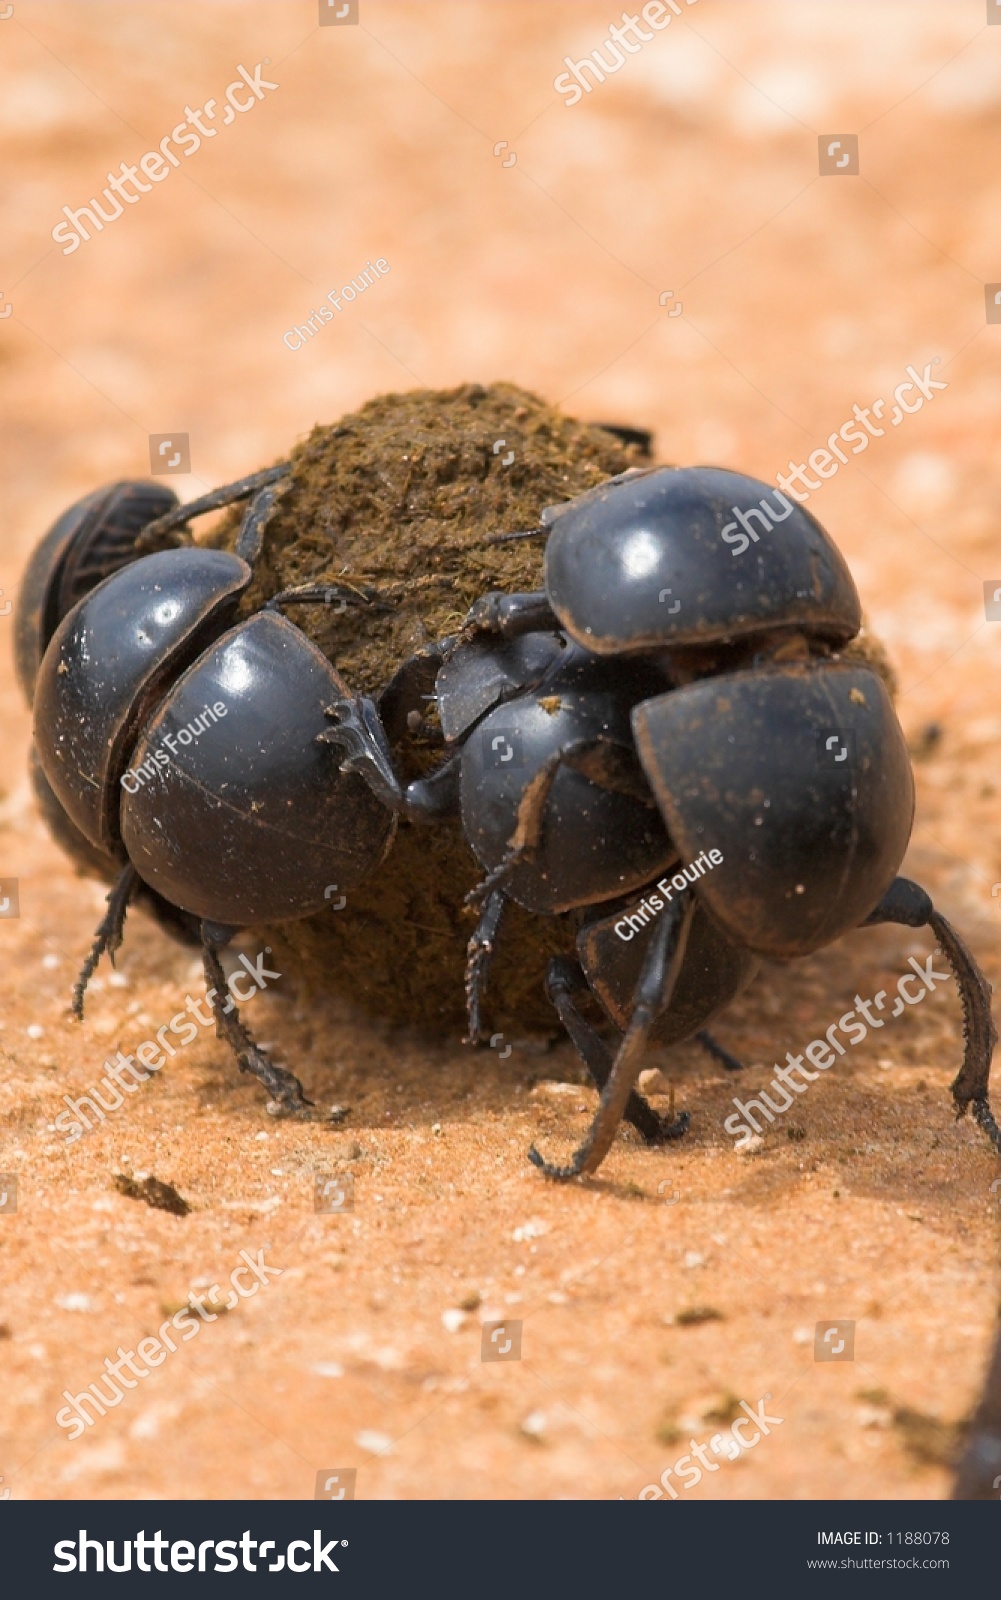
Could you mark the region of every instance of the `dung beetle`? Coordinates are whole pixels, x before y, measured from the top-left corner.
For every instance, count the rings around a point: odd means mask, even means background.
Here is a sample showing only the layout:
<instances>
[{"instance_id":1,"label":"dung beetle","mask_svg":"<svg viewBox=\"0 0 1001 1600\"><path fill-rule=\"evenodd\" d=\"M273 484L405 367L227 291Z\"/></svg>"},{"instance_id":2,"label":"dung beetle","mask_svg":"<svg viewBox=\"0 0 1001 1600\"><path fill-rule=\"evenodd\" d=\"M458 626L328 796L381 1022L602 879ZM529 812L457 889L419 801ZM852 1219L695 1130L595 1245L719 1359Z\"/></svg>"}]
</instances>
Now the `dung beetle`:
<instances>
[{"instance_id":1,"label":"dung beetle","mask_svg":"<svg viewBox=\"0 0 1001 1600\"><path fill-rule=\"evenodd\" d=\"M350 889L380 861L391 844L397 821L357 778L339 773L328 749L317 742L327 705L347 692L335 668L277 608L317 596L311 587L283 591L252 617L236 622L238 604L251 581L265 522L289 468L284 463L178 508L149 493L146 516L125 535L120 523L102 533L110 573L101 579L96 555L87 568L97 578L60 617L66 585L59 564L84 566L78 543L94 543L94 521L75 506L48 537L28 570L19 622L24 683L32 690L39 797L54 835L82 865L116 874L108 909L73 995L80 1015L86 985L102 954L117 950L129 902L138 894L152 897L152 908L200 942L217 1030L284 1111L302 1111L308 1104L294 1075L272 1064L244 1027L227 988L218 955L240 926L307 915L325 906L323 886L332 879ZM183 527L195 514L249 498L234 553L190 546L138 554L140 531L148 544ZM319 598L366 604L363 592L328 586ZM99 506L118 505L111 490L89 498Z\"/></svg>"},{"instance_id":2,"label":"dung beetle","mask_svg":"<svg viewBox=\"0 0 1001 1600\"><path fill-rule=\"evenodd\" d=\"M964 1007L965 1057L951 1092L959 1115L968 1108L1000 1152L1001 1136L987 1099L994 1042L989 986L967 947L918 886L896 875L909 841L914 809L913 779L901 729L881 678L867 664L838 654L862 625L859 599L846 563L816 519L793 503L738 566L727 533L759 508L770 486L715 467L634 469L541 514L540 527L500 538L545 537L545 585L535 593L483 595L458 634L437 648L436 702L450 755L438 771L401 789L374 703L356 697L331 708L348 770L361 773L385 804L414 819L455 814L487 875L472 897L483 909L468 951L467 986L471 1039L479 1037L481 999L506 900L543 915L577 915L577 962L556 956L547 968L547 993L602 1094L590 1132L567 1166L551 1165L533 1147L529 1157L550 1177L564 1179L597 1169L624 1114L651 1140L677 1137L684 1125L659 1121L633 1090L647 1041L691 1038L750 981L759 957L788 959L817 951L851 929L886 921L931 928L953 971ZM578 1009L576 996L591 991L620 1035L614 1053ZM407 663L395 688L406 699Z\"/></svg>"}]
</instances>

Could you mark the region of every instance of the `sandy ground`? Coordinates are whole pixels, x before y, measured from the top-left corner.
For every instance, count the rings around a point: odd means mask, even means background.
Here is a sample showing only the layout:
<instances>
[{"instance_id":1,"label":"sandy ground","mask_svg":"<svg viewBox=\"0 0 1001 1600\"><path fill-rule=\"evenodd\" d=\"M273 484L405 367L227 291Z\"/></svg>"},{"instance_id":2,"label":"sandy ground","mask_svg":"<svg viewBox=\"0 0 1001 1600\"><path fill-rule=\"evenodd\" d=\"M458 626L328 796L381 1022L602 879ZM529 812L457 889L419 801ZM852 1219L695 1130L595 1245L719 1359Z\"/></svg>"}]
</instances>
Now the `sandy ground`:
<instances>
[{"instance_id":1,"label":"sandy ground","mask_svg":"<svg viewBox=\"0 0 1001 1600\"><path fill-rule=\"evenodd\" d=\"M573 107L552 89L563 60L601 47L610 15L603 4L362 2L359 25L318 29L316 4L43 4L20 0L0 23L3 244L0 365L4 434L0 614L34 543L59 509L100 482L148 471L148 434L188 433L193 472L173 480L185 497L272 459L310 428L385 390L509 378L584 416L653 426L662 458L737 466L767 478L820 447L859 406L885 398L884 433L810 499L844 551L900 675L900 719L917 750L918 812L906 869L929 887L998 982L998 628L985 619L983 584L1001 572L996 530L997 330L985 322L984 284L1001 277L995 157L1001 112L1001 34L985 26L982 0L835 5L702 0ZM67 1147L53 1119L101 1076L106 1054L135 1048L199 991L199 969L142 917L132 918L116 978L102 972L83 1026L67 1018L67 994L101 908L101 888L75 877L38 822L23 776L30 731L6 651L0 693L0 879L18 879L20 917L3 919L0 1171L17 1177L17 1209L0 1214L0 1493L17 1498L311 1498L317 1478L355 1469L358 1497L632 1497L697 1444L727 1431L741 1399L782 1421L736 1461L720 1450L687 1498L937 1498L948 1492L948 1453L976 1395L997 1299L997 1163L972 1125L953 1121L947 1087L961 1056L957 1001L945 988L870 1037L810 1089L752 1153L736 1154L722 1127L732 1097L765 1086L776 1063L931 951L927 936L893 928L860 933L807 961L767 971L718 1031L751 1067L737 1086L691 1048L659 1061L694 1123L682 1145L651 1153L623 1133L595 1181L554 1189L525 1162L530 1142L565 1151L594 1106L571 1051L518 1043L506 1059L353 1019L344 1001L298 996L290 974L247 1009L256 1030L295 1064L316 1100L351 1107L340 1128L277 1125L206 1033L96 1130ZM64 204L77 208L246 68L263 62L272 89L72 256L50 240ZM75 1441L56 1411L194 1295L228 1281L245 1251L282 1270L235 1309L210 1321ZM297 352L281 339L322 297L380 257L390 270ZM908 368L930 364L944 388L892 428L890 396ZM172 1183L192 1209L177 1217L118 1192L118 1173ZM818 137L860 134L860 174L818 176ZM854 1321L854 1361L814 1362L815 1324ZM481 1361L482 1322L520 1322L521 1361ZM315 1213L316 1175L352 1176L353 1209Z\"/></svg>"}]
</instances>

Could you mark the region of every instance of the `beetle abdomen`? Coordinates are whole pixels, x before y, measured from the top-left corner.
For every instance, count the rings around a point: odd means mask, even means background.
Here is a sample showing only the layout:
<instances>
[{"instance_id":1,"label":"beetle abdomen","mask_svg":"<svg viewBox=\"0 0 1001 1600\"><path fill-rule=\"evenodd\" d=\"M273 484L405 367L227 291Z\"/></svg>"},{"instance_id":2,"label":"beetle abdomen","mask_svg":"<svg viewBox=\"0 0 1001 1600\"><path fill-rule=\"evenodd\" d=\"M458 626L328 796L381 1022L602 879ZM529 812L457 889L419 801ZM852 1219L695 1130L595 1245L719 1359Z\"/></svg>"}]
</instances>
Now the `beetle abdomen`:
<instances>
[{"instance_id":1,"label":"beetle abdomen","mask_svg":"<svg viewBox=\"0 0 1001 1600\"><path fill-rule=\"evenodd\" d=\"M513 869L505 886L510 897L530 911L550 914L619 896L645 883L676 855L634 754L628 718L630 705L664 681L652 668L641 672L591 659L585 663L577 659L544 683L540 694L520 697L491 711L462 745L461 806L465 836L488 871L499 865L532 809L532 792L552 763L552 785L540 801L529 853Z\"/></svg>"},{"instance_id":2,"label":"beetle abdomen","mask_svg":"<svg viewBox=\"0 0 1001 1600\"><path fill-rule=\"evenodd\" d=\"M883 683L873 672L844 662L765 668L704 679L637 706L631 715L640 759L683 860L695 864L701 852L718 852L723 860L699 871L694 891L733 940L758 953L785 958L811 953L863 922L896 875L908 844L914 808L913 779L904 738Z\"/></svg>"},{"instance_id":3,"label":"beetle abdomen","mask_svg":"<svg viewBox=\"0 0 1001 1600\"><path fill-rule=\"evenodd\" d=\"M377 801L361 778L338 771L338 756L316 737L331 726L324 709L349 690L321 652L284 616L262 611L225 634L190 666L143 729L124 779L120 830L126 850L143 879L165 898L200 917L237 926L308 915L329 904L325 889L349 890L366 877L386 853L395 833L395 816Z\"/></svg>"}]
</instances>

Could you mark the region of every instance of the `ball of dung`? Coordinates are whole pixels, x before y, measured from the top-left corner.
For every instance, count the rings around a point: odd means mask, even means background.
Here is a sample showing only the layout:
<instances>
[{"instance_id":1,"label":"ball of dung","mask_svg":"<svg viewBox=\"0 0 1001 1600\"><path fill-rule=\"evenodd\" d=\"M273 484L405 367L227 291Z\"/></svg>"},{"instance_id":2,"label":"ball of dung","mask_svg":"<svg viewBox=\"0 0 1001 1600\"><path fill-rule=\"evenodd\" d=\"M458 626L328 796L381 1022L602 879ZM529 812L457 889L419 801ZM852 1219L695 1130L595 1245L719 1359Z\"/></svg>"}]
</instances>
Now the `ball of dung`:
<instances>
[{"instance_id":1,"label":"ball of dung","mask_svg":"<svg viewBox=\"0 0 1001 1600\"><path fill-rule=\"evenodd\" d=\"M488 590L527 591L541 587L543 539L490 544L498 534L536 528L542 508L574 496L639 462L638 449L598 426L574 421L519 387L499 384L380 396L332 426L318 426L291 451L291 472L265 526L263 548L242 612L250 615L281 589L312 583L379 591L389 608L298 606L288 613L333 663L353 691L376 697L414 651L457 630L472 603ZM463 1027L465 950L476 920L464 897L485 876L454 821L416 828L404 819L388 857L338 909L269 929L266 936L284 954L287 969L318 991L334 993L376 1017L450 1033ZM574 949L574 920L531 916L510 904L498 940L484 1013L487 1029L512 1032L552 1028L556 1018L541 989L549 955ZM402 778L410 779L440 763L443 751L432 699L424 716L394 752ZM232 550L242 511L236 507L209 540Z\"/></svg>"}]
</instances>

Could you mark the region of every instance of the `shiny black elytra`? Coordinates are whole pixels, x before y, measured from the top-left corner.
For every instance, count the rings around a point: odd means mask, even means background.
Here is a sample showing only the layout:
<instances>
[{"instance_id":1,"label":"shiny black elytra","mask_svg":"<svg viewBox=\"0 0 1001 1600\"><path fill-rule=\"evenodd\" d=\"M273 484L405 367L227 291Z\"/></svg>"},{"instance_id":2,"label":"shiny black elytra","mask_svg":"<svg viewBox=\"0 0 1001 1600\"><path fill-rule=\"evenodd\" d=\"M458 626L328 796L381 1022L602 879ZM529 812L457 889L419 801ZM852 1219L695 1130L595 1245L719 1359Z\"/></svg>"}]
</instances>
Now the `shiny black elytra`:
<instances>
[{"instance_id":1,"label":"shiny black elytra","mask_svg":"<svg viewBox=\"0 0 1001 1600\"><path fill-rule=\"evenodd\" d=\"M851 928L882 921L931 926L954 971L964 1004L965 1062L952 1091L1001 1149L986 1093L994 1040L989 988L963 942L918 887L897 876L913 821L913 783L902 734L880 678L867 666L838 654L860 629L859 600L845 563L818 523L797 505L738 558L723 537L735 509L750 515L770 490L757 481L717 469L653 469L625 474L542 514L540 529L509 537L546 536L545 588L529 595L484 595L458 634L412 656L375 701L358 695L277 608L288 603L383 604L377 592L308 586L276 595L260 613L234 624L275 495L286 490L284 465L158 516L134 543L115 546L119 569L75 603L45 638L36 619L61 610L47 595L25 630L41 658L35 693L37 754L61 828L122 869L76 997L103 951L117 948L128 899L141 889L199 933L218 1030L285 1111L305 1107L299 1080L268 1061L226 1003L218 951L238 927L318 910L324 881L351 888L383 860L397 826L456 817L486 876L471 898L481 909L466 961L470 1040L481 1041L483 995L506 903L573 921L578 955L549 963L546 991L602 1094L592 1130L569 1166L533 1162L558 1179L596 1170L625 1115L651 1143L681 1136L689 1118L660 1119L633 1088L646 1043L699 1038L726 1066L739 1066L704 1030L753 977L761 955L786 959L818 950ZM251 496L234 555L189 546L138 558L201 511ZM444 761L431 775L404 786L396 775L400 750L419 727L426 744L428 698L436 700ZM177 755L178 735L218 700L227 717ZM141 766L156 772L156 788L130 793L120 779ZM588 994L599 1002L608 1025L601 1032L579 1006ZM842 757L824 759L831 729L844 738Z\"/></svg>"},{"instance_id":2,"label":"shiny black elytra","mask_svg":"<svg viewBox=\"0 0 1001 1600\"><path fill-rule=\"evenodd\" d=\"M22 578L14 619L15 672L29 705L33 702L36 681L44 653L60 621L97 583L137 558L136 541L143 528L178 507L177 497L169 488L144 481L120 481L86 496L61 515L33 552ZM55 797L33 746L30 761L30 777L39 808L56 842L83 870L109 879L118 875L119 867L113 854L81 833ZM197 923L177 907L166 902L145 884L138 884L134 898L170 933L187 943L196 938Z\"/></svg>"}]
</instances>

